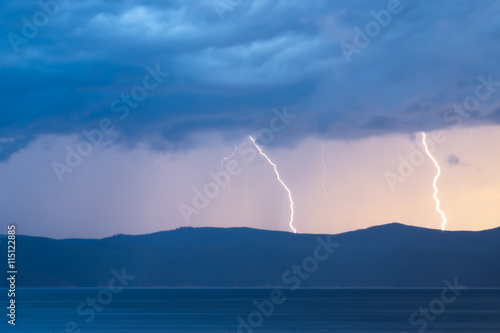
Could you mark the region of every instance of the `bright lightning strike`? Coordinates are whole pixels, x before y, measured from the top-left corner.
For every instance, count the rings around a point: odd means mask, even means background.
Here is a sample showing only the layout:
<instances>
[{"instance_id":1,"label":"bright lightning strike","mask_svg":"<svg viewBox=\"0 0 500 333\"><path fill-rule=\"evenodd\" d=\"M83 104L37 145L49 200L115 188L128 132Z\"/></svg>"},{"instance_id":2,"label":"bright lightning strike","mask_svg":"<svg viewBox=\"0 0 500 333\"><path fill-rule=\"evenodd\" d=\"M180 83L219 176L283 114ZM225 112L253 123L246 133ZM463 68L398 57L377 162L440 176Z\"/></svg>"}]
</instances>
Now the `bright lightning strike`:
<instances>
[{"instance_id":1,"label":"bright lightning strike","mask_svg":"<svg viewBox=\"0 0 500 333\"><path fill-rule=\"evenodd\" d=\"M440 203L439 199L437 195L438 194L437 181L440 176L441 172L440 166L439 165L435 158L433 157L428 148L426 140L426 136L425 132L422 132L422 141L426 152L429 157L433 162L436 167L437 171L437 173L433 181L434 192L433 197L436 202L436 208L437 212L441 215L442 219L442 223L441 228L444 232L447 219L445 214L440 208Z\"/></svg>"},{"instance_id":2,"label":"bright lightning strike","mask_svg":"<svg viewBox=\"0 0 500 333\"><path fill-rule=\"evenodd\" d=\"M252 136L249 136L249 137L261 155L267 159L267 160L273 167L278 180L282 185L285 189L287 191L290 204L291 215L289 224L294 233L298 233L297 232L293 225L294 215L294 203L293 201L291 192L284 182L283 182L277 169L277 168L276 164L272 162L270 158L266 155L258 145Z\"/></svg>"}]
</instances>

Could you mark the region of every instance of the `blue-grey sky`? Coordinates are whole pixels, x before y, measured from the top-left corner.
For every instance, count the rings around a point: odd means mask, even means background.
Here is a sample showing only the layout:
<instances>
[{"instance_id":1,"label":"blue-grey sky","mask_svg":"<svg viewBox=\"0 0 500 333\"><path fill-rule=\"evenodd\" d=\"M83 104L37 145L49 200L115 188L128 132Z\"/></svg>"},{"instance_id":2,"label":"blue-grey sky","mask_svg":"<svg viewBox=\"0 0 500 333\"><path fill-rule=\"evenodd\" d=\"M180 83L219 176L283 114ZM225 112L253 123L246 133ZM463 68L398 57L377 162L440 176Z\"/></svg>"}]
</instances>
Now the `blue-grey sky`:
<instances>
[{"instance_id":1,"label":"blue-grey sky","mask_svg":"<svg viewBox=\"0 0 500 333\"><path fill-rule=\"evenodd\" d=\"M62 186L55 175L51 161L64 162L66 142L85 138L82 132L105 126L114 128L104 137L100 149L132 156L137 149L156 157L166 153L174 161L186 156L237 144L249 133L268 126L273 109L286 109L297 118L267 145L268 149L297 149L309 140L339 143L395 135L415 139L418 132L457 127L497 126L500 121L500 19L500 1L369 0L285 0L115 1L46 1L8 0L1 3L0 46L0 162L14 174L24 164L23 175L36 168L44 168L46 180L52 187ZM480 105L465 117L453 110L453 103L463 103L468 96L477 96L479 84ZM442 158L460 165L464 159L451 148ZM14 216L21 199L16 203L4 200L2 208ZM80 171L81 177L92 183L96 171ZM43 225L53 219L53 213L38 217ZM108 234L122 229L111 227L94 235ZM97 212L93 218L98 220L113 219ZM104 167L113 170L120 167L110 162ZM41 191L24 183L26 191ZM191 160L196 165L205 164L201 158ZM77 177L76 172L63 174L65 178ZM179 216L166 214L166 219L175 220ZM213 160L226 156L223 149ZM18 223L26 223L27 217L18 217ZM43 206L37 198L30 204ZM396 167L399 151L393 153ZM132 93L137 97L135 101L126 96ZM11 183L6 191L20 185ZM67 188L67 193L75 193L76 189ZM58 230L56 222L49 229ZM157 224L149 230L162 229ZM98 160L93 154L87 160ZM162 228L179 225L174 222ZM207 174L200 167L197 172Z\"/></svg>"}]
</instances>

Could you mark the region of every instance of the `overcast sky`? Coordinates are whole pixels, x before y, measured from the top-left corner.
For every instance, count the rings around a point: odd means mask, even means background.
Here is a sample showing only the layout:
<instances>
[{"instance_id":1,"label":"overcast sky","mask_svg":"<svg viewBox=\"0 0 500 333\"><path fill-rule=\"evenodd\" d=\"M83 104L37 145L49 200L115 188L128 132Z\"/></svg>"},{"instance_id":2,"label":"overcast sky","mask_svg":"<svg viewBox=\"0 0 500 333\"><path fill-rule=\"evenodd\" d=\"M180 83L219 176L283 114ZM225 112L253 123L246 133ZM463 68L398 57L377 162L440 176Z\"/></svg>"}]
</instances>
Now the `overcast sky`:
<instances>
[{"instance_id":1,"label":"overcast sky","mask_svg":"<svg viewBox=\"0 0 500 333\"><path fill-rule=\"evenodd\" d=\"M396 221L440 230L441 222L433 195L434 164L428 156L402 176L401 159L424 157L421 131L442 139L431 148L443 172L437 183L448 230L478 230L498 226L499 155L500 89L500 3L496 1L429 1L281 0L111 1L60 2L8 1L0 3L0 100L0 210L4 224L18 223L20 233L56 237L102 237L120 233L144 233L186 226L244 226L291 231L289 195L263 155L244 155L244 149L257 149L247 137L251 134L276 166L289 190L295 207L293 226L300 232L339 232ZM204 208L195 208L193 200L220 168L227 173L228 162L235 167L227 185ZM220 164L240 144L240 150Z\"/></svg>"}]
</instances>

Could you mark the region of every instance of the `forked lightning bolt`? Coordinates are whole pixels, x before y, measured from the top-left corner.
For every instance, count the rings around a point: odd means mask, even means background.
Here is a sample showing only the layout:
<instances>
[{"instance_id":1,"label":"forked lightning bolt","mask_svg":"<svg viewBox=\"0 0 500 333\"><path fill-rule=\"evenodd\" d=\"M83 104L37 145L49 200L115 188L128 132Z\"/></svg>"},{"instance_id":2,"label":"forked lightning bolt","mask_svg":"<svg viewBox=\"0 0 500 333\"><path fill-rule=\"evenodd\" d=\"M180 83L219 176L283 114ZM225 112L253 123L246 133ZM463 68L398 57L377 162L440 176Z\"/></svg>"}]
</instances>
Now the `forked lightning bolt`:
<instances>
[{"instance_id":1,"label":"forked lightning bolt","mask_svg":"<svg viewBox=\"0 0 500 333\"><path fill-rule=\"evenodd\" d=\"M434 192L433 197L436 202L436 208L437 212L441 215L442 219L442 223L441 228L444 232L447 220L445 213L440 209L440 201L437 195L438 193L437 183L439 176L440 178L441 170L439 164L429 151L426 140L426 136L425 132L422 132L422 141L425 148L426 153L433 162L436 167L437 171L436 175L434 178L433 182Z\"/></svg>"},{"instance_id":2,"label":"forked lightning bolt","mask_svg":"<svg viewBox=\"0 0 500 333\"><path fill-rule=\"evenodd\" d=\"M266 158L266 159L273 167L278 180L282 185L285 189L287 191L290 204L291 215L289 224L294 233L296 233L297 232L293 225L294 215L294 203L293 201L291 192L284 182L283 182L277 169L277 168L276 164L272 162L270 158L266 155L258 145L252 136L249 136L249 137L262 156Z\"/></svg>"}]
</instances>

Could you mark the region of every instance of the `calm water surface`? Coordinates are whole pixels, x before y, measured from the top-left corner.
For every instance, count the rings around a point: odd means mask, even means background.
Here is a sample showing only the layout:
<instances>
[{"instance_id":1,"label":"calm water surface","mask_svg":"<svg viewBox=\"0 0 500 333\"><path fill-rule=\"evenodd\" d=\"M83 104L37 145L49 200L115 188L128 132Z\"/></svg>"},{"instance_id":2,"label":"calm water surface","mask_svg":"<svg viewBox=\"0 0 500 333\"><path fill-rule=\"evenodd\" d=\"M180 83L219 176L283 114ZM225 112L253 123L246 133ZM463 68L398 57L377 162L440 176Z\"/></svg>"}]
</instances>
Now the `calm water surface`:
<instances>
[{"instance_id":1,"label":"calm water surface","mask_svg":"<svg viewBox=\"0 0 500 333\"><path fill-rule=\"evenodd\" d=\"M431 321L419 315L414 320L420 320L419 324L410 325L409 316L421 308L428 308L431 301L440 298L441 290L295 290L283 289L286 299L283 304L276 305L273 314L267 317L253 311L258 311L253 302L268 300L271 290L262 289L126 289L114 296L110 303L94 310L86 304L88 298L96 298L101 289L21 289L16 292L17 311L15 328L7 324L6 309L0 327L1 332L50 332L54 333L67 332L119 332L130 333L149 332L238 332L238 316L248 323L249 316L254 326L240 327L240 332L332 332L348 333L389 332L416 332L427 321L425 332L495 332L500 333L500 290L465 290L454 302L447 304L445 309ZM106 303L106 295L101 293L102 300ZM439 307L439 301L433 305Z\"/></svg>"}]
</instances>

